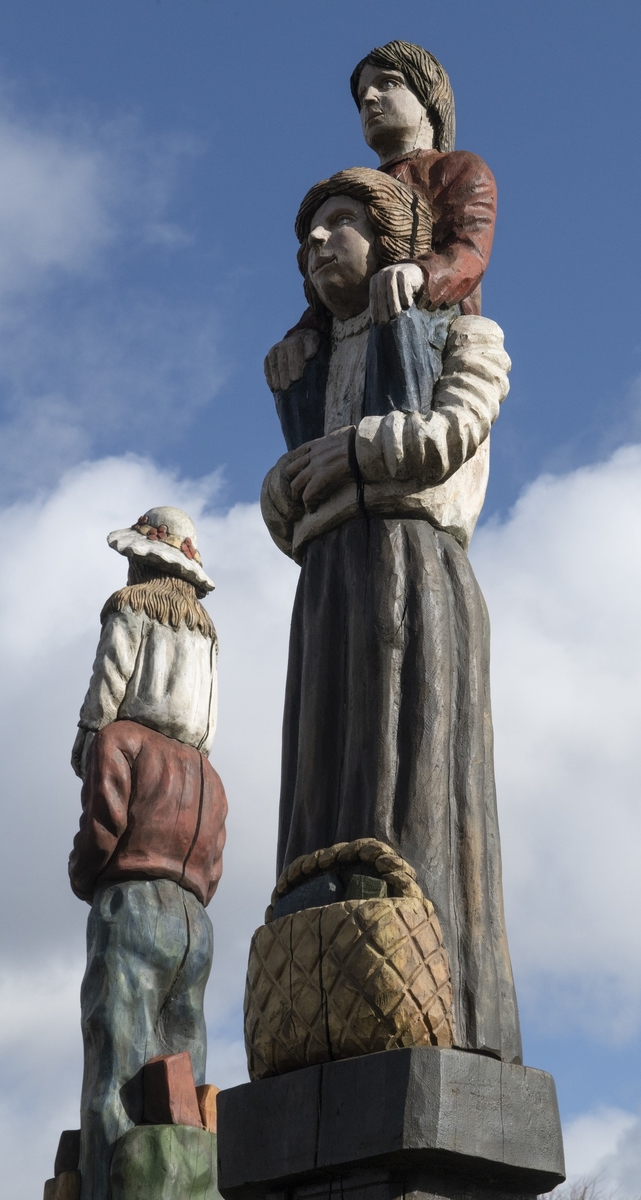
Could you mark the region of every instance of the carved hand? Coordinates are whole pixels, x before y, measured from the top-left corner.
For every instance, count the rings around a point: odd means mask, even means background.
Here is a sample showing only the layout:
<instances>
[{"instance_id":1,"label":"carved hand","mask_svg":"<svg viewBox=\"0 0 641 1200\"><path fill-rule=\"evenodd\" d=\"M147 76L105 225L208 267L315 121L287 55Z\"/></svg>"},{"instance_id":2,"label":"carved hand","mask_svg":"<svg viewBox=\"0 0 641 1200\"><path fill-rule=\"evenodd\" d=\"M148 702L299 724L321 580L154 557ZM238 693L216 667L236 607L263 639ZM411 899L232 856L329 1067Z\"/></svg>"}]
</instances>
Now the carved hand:
<instances>
[{"instance_id":1,"label":"carved hand","mask_svg":"<svg viewBox=\"0 0 641 1200\"><path fill-rule=\"evenodd\" d=\"M267 384L273 392L278 390L285 391L291 384L302 377L305 363L317 353L320 343L319 334L314 330L299 330L276 344L268 353L264 361L264 368Z\"/></svg>"},{"instance_id":2,"label":"carved hand","mask_svg":"<svg viewBox=\"0 0 641 1200\"><path fill-rule=\"evenodd\" d=\"M413 304L415 297L423 290L424 280L422 270L414 263L398 263L381 269L370 279L370 310L373 323L378 324L387 323L404 309L408 309Z\"/></svg>"},{"instance_id":3,"label":"carved hand","mask_svg":"<svg viewBox=\"0 0 641 1200\"><path fill-rule=\"evenodd\" d=\"M335 431L324 437L305 444L294 451L291 462L285 469L285 473L289 478L293 497L302 499L307 511L315 511L321 502L329 497L351 478L349 446L354 433L354 426L347 426Z\"/></svg>"}]
</instances>

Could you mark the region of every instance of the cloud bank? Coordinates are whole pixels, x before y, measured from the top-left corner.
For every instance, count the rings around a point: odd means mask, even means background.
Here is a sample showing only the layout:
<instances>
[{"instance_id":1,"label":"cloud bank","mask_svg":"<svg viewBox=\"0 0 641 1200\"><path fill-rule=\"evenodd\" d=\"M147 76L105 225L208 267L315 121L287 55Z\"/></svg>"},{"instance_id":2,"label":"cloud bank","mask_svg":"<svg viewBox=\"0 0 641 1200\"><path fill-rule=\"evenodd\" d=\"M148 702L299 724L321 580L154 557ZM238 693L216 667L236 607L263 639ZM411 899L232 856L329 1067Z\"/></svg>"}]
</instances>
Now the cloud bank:
<instances>
[{"instance_id":1,"label":"cloud bank","mask_svg":"<svg viewBox=\"0 0 641 1200\"><path fill-rule=\"evenodd\" d=\"M641 589L641 448L629 445L605 462L558 477L541 478L528 488L505 523L489 525L478 534L472 556L488 602L493 628L493 689L497 766L510 937L522 1001L547 1031L580 1026L597 1038L619 1042L637 1035L641 1027L641 927L637 918L641 902L638 848L641 843L640 770L637 749L641 715L641 637L637 602Z\"/></svg>"},{"instance_id":2,"label":"cloud bank","mask_svg":"<svg viewBox=\"0 0 641 1200\"><path fill-rule=\"evenodd\" d=\"M3 1034L0 1038L0 1106L5 1102L4 1157L14 1194L40 1196L61 1128L77 1126L81 1057L78 1023L78 990L83 966L86 907L72 897L66 876L66 862L79 814L79 784L68 765L79 705L87 685L99 629L98 615L105 598L126 579L126 561L106 547L106 532L130 522L151 504L170 503L184 508L196 517L204 561L218 585L209 606L219 631L221 713L213 760L225 783L230 801L229 837L224 880L212 909L216 940L215 967L207 1003L211 1029L210 1074L219 1084L238 1081L244 1069L239 1009L249 938L261 919L273 885L280 748L280 711L286 661L289 615L298 569L282 557L267 537L256 506L238 506L223 516L202 513L215 499L215 480L181 482L148 462L127 458L103 460L71 470L51 494L3 510L11 546L4 564L0 616L0 646L5 666L0 684L3 837L0 849L0 883L5 914L0 1000Z\"/></svg>"},{"instance_id":3,"label":"cloud bank","mask_svg":"<svg viewBox=\"0 0 641 1200\"><path fill-rule=\"evenodd\" d=\"M4 667L1 684L4 835L0 876L6 922L0 1002L6 1176L26 1199L40 1194L62 1125L76 1124L80 1077L77 990L82 969L85 907L72 897L66 879L66 859L78 816L79 786L67 764L77 713L88 680L103 600L124 580L125 563L106 546L105 535L151 504L173 502L196 517L206 566L218 585L209 603L220 637L221 719L212 756L231 800L224 879L211 907L216 937L215 966L207 1000L211 1034L208 1078L224 1086L244 1078L240 1008L249 937L261 918L273 884L282 702L289 619L298 570L271 545L255 504L216 513L216 480L180 480L149 462L129 457L90 462L69 472L51 492L2 511L6 542L0 642ZM490 525L477 534L473 560L489 604L493 626L493 689L508 921L521 1004L553 1028L572 1030L579 1021L599 1039L631 1038L641 1027L641 959L638 924L639 768L635 751L640 709L641 639L637 617L641 564L636 532L641 514L641 447L632 446L599 465L534 483L504 522ZM634 1172L641 1176L641 1123L631 1114L610 1110L585 1115L570 1128L569 1169L581 1173L588 1160L622 1188L619 1198L634 1197Z\"/></svg>"},{"instance_id":4,"label":"cloud bank","mask_svg":"<svg viewBox=\"0 0 641 1200\"><path fill-rule=\"evenodd\" d=\"M143 286L145 257L152 249L156 274L191 243L191 235L172 215L178 177L201 150L188 136L149 137L132 118L99 123L61 115L35 119L19 112L0 96L0 422L0 495L5 501L55 483L63 471L89 454L143 444L149 454L183 438L195 413L213 397L225 373L218 349L217 316L212 304L177 298L171 305L153 282Z\"/></svg>"}]
</instances>

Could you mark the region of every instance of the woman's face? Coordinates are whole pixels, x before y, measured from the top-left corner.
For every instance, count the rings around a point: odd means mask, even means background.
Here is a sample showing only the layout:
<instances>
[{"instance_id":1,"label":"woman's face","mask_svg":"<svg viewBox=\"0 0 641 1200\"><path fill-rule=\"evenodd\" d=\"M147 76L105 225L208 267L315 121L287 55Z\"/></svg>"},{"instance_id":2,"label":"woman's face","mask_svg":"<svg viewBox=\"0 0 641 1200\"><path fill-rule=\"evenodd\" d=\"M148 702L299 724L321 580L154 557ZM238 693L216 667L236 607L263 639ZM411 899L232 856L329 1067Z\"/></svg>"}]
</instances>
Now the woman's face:
<instances>
[{"instance_id":1,"label":"woman's face","mask_svg":"<svg viewBox=\"0 0 641 1200\"><path fill-rule=\"evenodd\" d=\"M308 276L319 297L332 314L342 320L357 315L367 307L369 298L369 281L378 268L374 246L375 239L363 203L345 196L335 196L329 198L314 214L308 239Z\"/></svg>"}]
</instances>

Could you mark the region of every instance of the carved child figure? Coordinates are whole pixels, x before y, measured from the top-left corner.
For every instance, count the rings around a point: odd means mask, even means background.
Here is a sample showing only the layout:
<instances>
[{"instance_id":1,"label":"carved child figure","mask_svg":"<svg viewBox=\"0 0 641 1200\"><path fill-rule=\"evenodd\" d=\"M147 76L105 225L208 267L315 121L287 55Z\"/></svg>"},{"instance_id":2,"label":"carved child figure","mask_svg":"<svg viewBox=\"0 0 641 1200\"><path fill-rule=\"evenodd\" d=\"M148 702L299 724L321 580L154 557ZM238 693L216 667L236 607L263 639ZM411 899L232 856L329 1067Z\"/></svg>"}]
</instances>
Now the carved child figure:
<instances>
[{"instance_id":1,"label":"carved child figure","mask_svg":"<svg viewBox=\"0 0 641 1200\"><path fill-rule=\"evenodd\" d=\"M141 1118L134 1089L127 1100L127 1086L152 1056L190 1052L196 1085L204 1082L207 1038L202 1003L213 955L212 927L205 910L221 878L227 804L222 783L207 759L215 731L217 638L211 619L199 600L215 586L202 568L193 521L179 509L164 507L150 509L134 526L109 534L109 545L130 559L128 585L110 597L101 613L102 633L72 755L73 768L83 777L82 814L68 869L74 894L91 904L87 934L88 960L80 997L85 1060L81 1109L81 1154L82 1200L108 1200L109 1169L114 1143Z\"/></svg>"}]
</instances>

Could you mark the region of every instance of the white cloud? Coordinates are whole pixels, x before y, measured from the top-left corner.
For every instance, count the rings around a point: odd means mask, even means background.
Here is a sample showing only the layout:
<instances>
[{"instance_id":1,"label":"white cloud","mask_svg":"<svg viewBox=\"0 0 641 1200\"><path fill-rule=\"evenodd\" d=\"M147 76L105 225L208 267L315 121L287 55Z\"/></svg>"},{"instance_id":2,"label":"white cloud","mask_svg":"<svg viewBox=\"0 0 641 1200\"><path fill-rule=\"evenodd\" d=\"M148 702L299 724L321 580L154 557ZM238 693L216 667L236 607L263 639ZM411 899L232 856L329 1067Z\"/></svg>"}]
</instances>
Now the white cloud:
<instances>
[{"instance_id":1,"label":"white cloud","mask_svg":"<svg viewBox=\"0 0 641 1200\"><path fill-rule=\"evenodd\" d=\"M626 1123L622 1123L621 1132L614 1146L596 1165L596 1174L605 1191L611 1194L614 1200L641 1200L641 1120L637 1115L636 1119L628 1119Z\"/></svg>"},{"instance_id":2,"label":"white cloud","mask_svg":"<svg viewBox=\"0 0 641 1200\"><path fill-rule=\"evenodd\" d=\"M218 349L218 323L214 308L181 302L171 305L162 297L122 287L119 296L91 294L84 305L40 303L37 314L24 315L11 327L0 328L0 393L6 395L4 422L0 424L0 497L7 501L56 484L62 472L89 454L98 442L104 454L113 446L144 444L146 452L181 450L181 438L189 439L194 415L212 400L224 376Z\"/></svg>"},{"instance_id":3,"label":"white cloud","mask_svg":"<svg viewBox=\"0 0 641 1200\"><path fill-rule=\"evenodd\" d=\"M573 1200L582 1194L581 1185L588 1185L586 1200L641 1200L641 1119L639 1115L616 1108L603 1106L570 1120L564 1127L564 1140L568 1183L551 1194L555 1200Z\"/></svg>"},{"instance_id":4,"label":"white cloud","mask_svg":"<svg viewBox=\"0 0 641 1200\"><path fill-rule=\"evenodd\" d=\"M56 958L37 966L23 966L9 973L5 970L0 977L0 1053L14 1050L17 1042L28 1048L36 1062L52 1041L59 1043L61 1039L68 1039L77 1032L77 1023L74 1018L82 972L82 963L79 958L73 965Z\"/></svg>"},{"instance_id":5,"label":"white cloud","mask_svg":"<svg viewBox=\"0 0 641 1200\"><path fill-rule=\"evenodd\" d=\"M597 1179L606 1187L613 1181L607 1177L604 1168L604 1160L610 1161L628 1133L639 1123L635 1115L615 1107L601 1107L594 1111L580 1115L568 1122L564 1129L564 1145L568 1180Z\"/></svg>"},{"instance_id":6,"label":"white cloud","mask_svg":"<svg viewBox=\"0 0 641 1200\"><path fill-rule=\"evenodd\" d=\"M27 1200L40 1198L61 1128L77 1126L80 1076L79 1008L78 995L87 908L70 894L65 865L79 814L79 784L68 765L78 709L88 682L104 599L126 578L126 562L107 547L106 532L131 522L150 504L174 503L196 517L204 563L218 585L209 603L220 636L220 722L212 758L226 785L230 807L224 877L211 908L217 946L207 1005L211 1029L208 1077L220 1086L242 1080L245 1071L240 1008L249 937L261 920L273 886L282 703L290 608L298 570L270 542L256 505L235 507L225 516L203 511L215 498L216 479L182 482L148 462L129 458L104 460L73 469L51 494L5 509L0 517L7 536L0 597L0 759L3 763L0 892L4 918L0 996L0 1111L3 1184Z\"/></svg>"},{"instance_id":7,"label":"white cloud","mask_svg":"<svg viewBox=\"0 0 641 1200\"><path fill-rule=\"evenodd\" d=\"M46 272L56 269L75 271L86 266L89 259L114 237L113 220L109 212L104 157L99 148L80 144L76 141L36 129L5 113L0 116L0 171L3 181L0 198L0 289L4 292L29 288Z\"/></svg>"},{"instance_id":8,"label":"white cloud","mask_svg":"<svg viewBox=\"0 0 641 1200\"><path fill-rule=\"evenodd\" d=\"M54 484L64 470L91 452L97 439L104 454L126 432L127 447L143 434L148 454L167 446L167 427L176 426L175 411L182 414L173 436L178 443L195 412L214 395L224 375L218 352L216 314L211 304L179 299L171 304L146 283L144 252L153 246L155 261L180 253L193 239L171 216L173 196L178 172L202 149L188 136L151 137L130 117L101 124L60 114L37 120L25 115L0 96L0 402L0 494L6 499Z\"/></svg>"},{"instance_id":9,"label":"white cloud","mask_svg":"<svg viewBox=\"0 0 641 1200\"><path fill-rule=\"evenodd\" d=\"M297 571L270 543L256 505L238 506L225 515L215 513L216 480L182 481L133 457L107 459L74 468L52 492L5 509L0 628L0 729L3 770L3 838L0 844L4 972L0 996L5 1114L3 1162L26 1200L39 1196L61 1126L78 1121L79 1055L77 990L87 909L70 895L65 862L77 820L79 787L67 762L78 708L85 690L98 631L98 613L106 597L124 578L125 563L106 546L105 535L153 503L176 503L196 516L206 566L218 584L209 604L220 634L221 716L212 758L227 787L230 810L223 882L211 908L216 936L215 965L207 1001L211 1035L208 1077L220 1086L240 1081L244 1073L240 1007L248 943L273 886L282 703L289 619ZM600 1039L636 1032L640 1024L641 962L638 927L639 770L634 749L640 712L641 636L637 624L641 555L635 542L641 509L641 448L631 446L595 467L535 483L505 522L480 530L473 556L492 614L494 702L508 916L519 987L533 1021L537 1003L544 1021L566 1029L581 1021ZM632 1116L612 1109L582 1116L569 1126L569 1160L579 1172L592 1162L629 1188L641 1161L639 1125Z\"/></svg>"},{"instance_id":10,"label":"white cloud","mask_svg":"<svg viewBox=\"0 0 641 1200\"><path fill-rule=\"evenodd\" d=\"M641 724L641 627L637 613L641 588L641 447L631 446L616 452L608 461L555 478L545 476L528 488L505 523L490 525L478 533L472 556L488 603L493 629L493 700L506 898L511 945L521 997L533 1019L549 1030L581 1026L598 1038L625 1039L641 1029L641 877L637 868L641 835L639 732Z\"/></svg>"},{"instance_id":11,"label":"white cloud","mask_svg":"<svg viewBox=\"0 0 641 1200\"><path fill-rule=\"evenodd\" d=\"M68 115L54 114L35 120L0 98L0 174L4 183L0 192L0 295L23 293L41 287L52 273L84 273L97 266L102 253L122 240L124 230L128 241L174 249L191 241L188 232L166 217L175 175L186 157L192 157L201 150L193 136L152 137L145 135L135 120L127 117L99 124Z\"/></svg>"},{"instance_id":12,"label":"white cloud","mask_svg":"<svg viewBox=\"0 0 641 1200\"><path fill-rule=\"evenodd\" d=\"M44 913L37 892L23 899L23 919L15 931L15 947L22 946L29 927L28 950L53 939L63 945L68 908L85 913L68 892L64 867L77 813L78 785L67 764L79 706L86 689L99 628L98 615L105 600L126 576L126 562L107 547L106 532L129 523L149 504L174 503L196 516L205 562L218 584L209 605L219 628L221 712L215 757L230 792L230 828L240 830L238 838L230 836L224 889L235 894L233 927L238 932L238 915L248 907L259 916L272 888L280 726L280 696L284 679L289 612L297 569L280 555L267 536L256 506L238 506L225 516L201 515L215 493L216 479L182 483L149 463L130 458L107 460L74 469L51 495L4 510L3 522L12 543L4 562L0 620L0 646L5 666L0 692L3 721L7 821L14 827L4 841L3 885L9 895L20 895L24 855L28 852L32 870L49 896ZM38 747L35 755L16 754L17 745ZM255 890L257 879L265 880L259 900ZM11 794L22 796L19 805L10 801ZM233 944L223 929L222 942Z\"/></svg>"}]
</instances>

